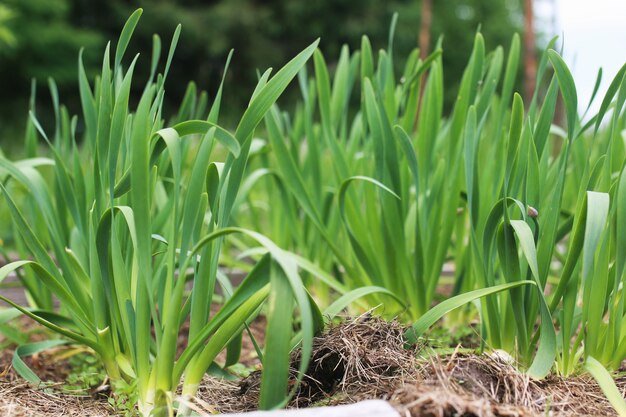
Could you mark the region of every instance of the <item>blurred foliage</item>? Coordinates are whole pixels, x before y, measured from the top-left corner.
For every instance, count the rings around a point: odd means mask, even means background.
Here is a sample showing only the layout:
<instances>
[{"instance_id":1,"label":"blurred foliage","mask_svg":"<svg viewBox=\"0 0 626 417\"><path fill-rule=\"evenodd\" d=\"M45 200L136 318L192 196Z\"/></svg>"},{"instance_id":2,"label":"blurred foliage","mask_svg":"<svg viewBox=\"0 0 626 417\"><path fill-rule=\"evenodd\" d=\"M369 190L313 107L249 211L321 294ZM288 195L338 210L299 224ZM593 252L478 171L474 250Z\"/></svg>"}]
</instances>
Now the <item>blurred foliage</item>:
<instances>
[{"instance_id":1,"label":"blurred foliage","mask_svg":"<svg viewBox=\"0 0 626 417\"><path fill-rule=\"evenodd\" d=\"M15 46L16 40L15 36L8 26L8 22L14 17L14 14L10 8L5 5L0 4L0 50Z\"/></svg>"},{"instance_id":2,"label":"blurred foliage","mask_svg":"<svg viewBox=\"0 0 626 417\"><path fill-rule=\"evenodd\" d=\"M60 86L63 100L75 105L72 110L78 109L78 90L76 85L77 73L77 54L82 46L91 52L87 55L90 67L95 67L101 47L104 43L104 34L95 28L83 27L72 19L72 5L70 0L1 0L0 7L6 11L7 18L0 23L0 27L10 34L12 41L0 45L0 77L3 85L0 97L0 142L3 146L16 147L22 142L21 133L27 116L31 79L35 78L40 86L46 85L48 77L54 78ZM49 93L40 98L43 109L51 109ZM44 111L44 120L51 120L46 115L52 111Z\"/></svg>"},{"instance_id":3,"label":"blurred foliage","mask_svg":"<svg viewBox=\"0 0 626 417\"><path fill-rule=\"evenodd\" d=\"M321 47L328 62L333 62L338 56L341 45L345 43L352 49L359 47L362 34L368 34L375 49L386 47L390 21L394 12L400 12L394 45L397 57L405 57L417 44L420 21L421 1L417 0L263 0L0 0L0 75L3 85L0 101L0 143L5 147L9 141L21 142L21 132L27 112L31 77L38 82L38 117L46 122L50 104L46 79L53 76L58 85L62 102L67 104L72 114L79 111L79 102L76 84L77 55L80 48L85 47L84 61L89 74L96 73L106 41L114 38L130 13L139 6L146 10L130 47L129 53L140 53L143 60L150 59L153 33L158 32L166 49L176 24L182 23L183 31L168 84L168 96L178 100L182 97L188 81L194 80L200 88L213 92L220 78L225 60L230 48L236 51L226 84L225 111L227 119L229 108L239 108L256 83L257 71L281 65L317 37L322 37ZM480 27L488 46L508 45L513 32L521 30L522 10L519 0L449 0L433 2L432 47L443 34L445 81L450 86L457 84L470 52L475 31ZM454 87L446 90L449 94L446 100L448 106L456 93ZM174 111L178 103L167 103L166 110Z\"/></svg>"}]
</instances>

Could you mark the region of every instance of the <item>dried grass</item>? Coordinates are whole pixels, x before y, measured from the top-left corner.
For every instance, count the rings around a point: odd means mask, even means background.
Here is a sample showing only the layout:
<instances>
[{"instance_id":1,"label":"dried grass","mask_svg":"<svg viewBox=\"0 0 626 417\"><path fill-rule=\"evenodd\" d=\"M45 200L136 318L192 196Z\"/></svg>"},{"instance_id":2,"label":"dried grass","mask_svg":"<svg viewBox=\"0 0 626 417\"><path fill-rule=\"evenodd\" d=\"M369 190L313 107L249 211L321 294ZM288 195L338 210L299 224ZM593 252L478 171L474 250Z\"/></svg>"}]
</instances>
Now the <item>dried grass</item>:
<instances>
[{"instance_id":1,"label":"dried grass","mask_svg":"<svg viewBox=\"0 0 626 417\"><path fill-rule=\"evenodd\" d=\"M416 359L416 351L404 349L404 328L396 322L389 322L365 316L333 327L324 335L315 339L311 366L298 393L289 405L293 408L322 405L340 405L368 399L389 400L404 417L444 417L461 416L465 417L528 416L611 416L616 415L593 378L583 375L564 379L554 375L540 381L534 380L517 370L509 358L501 354L454 354L446 356L429 355L427 359ZM207 379L200 394L201 401L212 404L221 412L239 412L254 410L259 397L260 373L255 372L238 384ZM626 391L626 378L618 378L616 382L622 391ZM299 361L297 353L293 359L293 377Z\"/></svg>"},{"instance_id":2,"label":"dried grass","mask_svg":"<svg viewBox=\"0 0 626 417\"><path fill-rule=\"evenodd\" d=\"M588 374L564 378L552 375L542 381L534 380L516 369L511 362L498 355L472 355L464 354L447 357L432 357L422 366L424 378L417 384L406 384L392 395L390 400L403 415L410 416L440 417L449 416L476 416L481 417L504 416L612 416L616 414L593 379ZM626 379L619 377L616 381L622 392L626 389Z\"/></svg>"},{"instance_id":3,"label":"dried grass","mask_svg":"<svg viewBox=\"0 0 626 417\"><path fill-rule=\"evenodd\" d=\"M323 336L315 338L312 361L307 375L289 407L296 408L323 405L347 404L367 399L389 400L404 417L437 417L460 416L464 417L529 416L614 416L615 412L591 377L584 375L566 378L551 376L539 382L518 371L505 355L456 353L445 356L430 355L419 359L416 350L405 350L403 334L405 329L397 322L389 322L367 315L330 328ZM113 411L104 398L75 396L41 391L28 386L9 369L5 369L10 362L10 357L6 351L0 357L0 416L39 417L84 416L113 416ZM192 408L201 413L254 411L258 400L261 373L256 371L239 383L206 377L196 398L191 402ZM292 358L292 383L300 360L297 351ZM626 377L618 377L616 381L621 391L626 391Z\"/></svg>"},{"instance_id":4,"label":"dried grass","mask_svg":"<svg viewBox=\"0 0 626 417\"><path fill-rule=\"evenodd\" d=\"M352 403L365 398L381 398L404 383L414 379L417 362L415 351L404 349L403 327L395 321L389 322L365 315L356 320L344 322L340 325L331 327L323 336L314 339L312 360L307 373L289 406L293 408L301 408L313 405L332 405ZM258 402L261 374L258 370L236 385L217 381L218 386L211 386L212 382L208 380L198 395L202 400L215 405L220 412L239 412L253 410ZM300 362L299 351L292 356L291 382L294 384ZM219 391L225 389L226 393Z\"/></svg>"},{"instance_id":5,"label":"dried grass","mask_svg":"<svg viewBox=\"0 0 626 417\"><path fill-rule=\"evenodd\" d=\"M79 416L101 417L115 415L114 410L103 397L81 396L66 394L50 389L38 389L17 376L10 366L12 351L5 350L0 353L0 416L7 417L46 417Z\"/></svg>"}]
</instances>

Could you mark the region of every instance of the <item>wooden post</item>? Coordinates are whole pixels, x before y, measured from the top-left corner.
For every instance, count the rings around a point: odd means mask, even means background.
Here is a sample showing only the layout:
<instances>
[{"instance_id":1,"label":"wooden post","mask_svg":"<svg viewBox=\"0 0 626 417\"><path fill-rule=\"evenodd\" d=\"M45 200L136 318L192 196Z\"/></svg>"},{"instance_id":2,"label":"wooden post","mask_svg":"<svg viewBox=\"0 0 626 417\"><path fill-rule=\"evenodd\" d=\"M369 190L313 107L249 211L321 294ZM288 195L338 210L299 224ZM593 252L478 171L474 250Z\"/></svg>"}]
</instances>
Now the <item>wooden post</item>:
<instances>
[{"instance_id":1,"label":"wooden post","mask_svg":"<svg viewBox=\"0 0 626 417\"><path fill-rule=\"evenodd\" d=\"M420 52L420 58L423 60L428 57L431 37L432 17L432 0L422 0L421 7L420 28L419 32L418 45ZM414 122L413 129L417 128L420 110L422 105L426 76L423 75L420 82L420 86L419 99Z\"/></svg>"},{"instance_id":2,"label":"wooden post","mask_svg":"<svg viewBox=\"0 0 626 417\"><path fill-rule=\"evenodd\" d=\"M425 59L428 56L430 43L431 34L432 18L432 0L422 0L421 11L421 16L419 36L418 44L419 42L420 55L421 59Z\"/></svg>"},{"instance_id":3,"label":"wooden post","mask_svg":"<svg viewBox=\"0 0 626 417\"><path fill-rule=\"evenodd\" d=\"M533 96L536 84L536 70L537 66L535 52L534 20L533 9L533 0L524 0L524 18L525 22L524 43L524 60L525 76L524 80L525 88L525 99L526 103L529 103Z\"/></svg>"}]
</instances>

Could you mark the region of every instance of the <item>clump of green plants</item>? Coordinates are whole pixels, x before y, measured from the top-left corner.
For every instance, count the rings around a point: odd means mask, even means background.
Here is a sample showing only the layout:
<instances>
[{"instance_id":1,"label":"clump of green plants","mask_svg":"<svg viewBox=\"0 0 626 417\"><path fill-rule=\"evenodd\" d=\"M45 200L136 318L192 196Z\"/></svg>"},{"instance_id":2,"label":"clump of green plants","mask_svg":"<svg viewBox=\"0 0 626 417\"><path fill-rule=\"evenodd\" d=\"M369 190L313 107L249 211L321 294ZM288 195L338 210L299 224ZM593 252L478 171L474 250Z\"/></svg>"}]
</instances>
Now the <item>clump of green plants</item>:
<instances>
[{"instance_id":1,"label":"clump of green plants","mask_svg":"<svg viewBox=\"0 0 626 417\"><path fill-rule=\"evenodd\" d=\"M501 98L495 94L503 66L502 47L486 56L484 43L479 33L458 94L458 99L450 117L443 116L443 70L441 45L423 61L418 50L413 50L398 81L394 66L393 23L388 50L382 50L376 60L368 37L363 38L361 50L350 53L347 47L342 50L332 80L324 57L319 50L314 55L314 78L308 79L304 71L299 78L303 101L294 112L281 112L277 106L266 115L267 139L265 143L270 152L260 153L251 163L256 169L249 176L249 186L241 190L248 200L241 200L239 222L259 227L278 241L324 266L326 270L341 271L338 286L358 287L375 285L386 288L405 301L395 309L405 309L408 319L416 320L429 310L439 286L442 266L456 255L461 258L466 245L462 237L466 194L464 187L464 168L466 124L478 117L483 123L492 113L491 101L499 100L494 116L501 132L510 109L519 42L515 37ZM275 203L267 215L263 195ZM349 104L356 96L360 99L356 114ZM391 307L390 300L379 294L376 299ZM254 193L255 183L262 191ZM276 211L276 203L285 208Z\"/></svg>"},{"instance_id":2,"label":"clump of green plants","mask_svg":"<svg viewBox=\"0 0 626 417\"><path fill-rule=\"evenodd\" d=\"M31 110L27 141L30 157L15 162L0 157L1 188L25 258L0 268L0 281L13 271L18 271L37 309L26 308L2 297L15 308L70 341L89 347L102 363L113 387L136 386L125 398L137 401L141 415L167 415L175 408L181 416L191 411L174 395L184 376L183 397L193 396L203 376L219 352L228 347L226 366L237 362L240 346L237 342L246 325L267 303L268 335L265 348L273 353L265 358L261 407L277 407L286 400L290 348L301 341L304 350L302 370L306 369L312 337L323 321L321 313L303 287L294 258L260 234L238 228L228 228L231 211L242 181L255 128L315 50L316 41L272 77L269 70L262 75L233 135L218 125L222 87L216 94L205 119L187 120L188 115L199 113L201 105L185 109L194 98L185 101L171 127L163 122L162 110L165 82L180 32L179 25L172 39L164 70L159 74L161 41L155 36L149 76L136 108L129 105L135 67L140 62L137 56L126 66L123 56L142 11L138 10L128 19L113 53L107 44L101 74L91 83L79 61L79 84L83 117L71 117L59 102L53 82L51 86L57 124L50 139ZM267 251L234 292L224 280L221 288L228 297L218 313L210 315L211 300L220 277L218 266L223 239L238 232L258 241ZM190 322L188 343L178 356L177 337L184 321ZM46 141L49 157L35 155L37 134ZM299 311L298 334L292 331L296 307ZM60 301L60 309L54 309L51 294ZM81 147L78 126L84 127Z\"/></svg>"},{"instance_id":3,"label":"clump of green plants","mask_svg":"<svg viewBox=\"0 0 626 417\"><path fill-rule=\"evenodd\" d=\"M520 54L519 37L513 36L506 58L502 46L489 51L478 32L453 108L445 114L443 42L427 58L412 50L401 72L394 67L393 20L387 49L375 54L367 36L357 52L344 47L332 72L315 41L274 75L264 72L233 134L218 125L223 86L211 100L191 85L177 115L165 122L162 107L167 76L181 28L175 31L163 71L159 74L161 43L155 36L150 75L135 110L128 105L137 57L124 67L124 53L142 11L136 11L125 25L112 57L107 45L101 75L90 83L79 61L84 144L80 145L79 121L60 106L54 83L50 83L57 123L51 140L39 124L33 103L27 131L27 159L12 161L0 156L0 189L12 218L18 250L24 259L0 268L0 280L15 271L29 293L33 308L7 303L67 339L89 347L101 362L127 412L133 413L135 398L141 415L190 414L185 400L195 395L202 378L222 350L227 350L226 368L238 362L242 333L262 309L267 317L260 408L283 407L296 389L288 384L290 352L298 345L302 348L299 379L307 369L313 335L332 317L356 300L357 309L383 304L386 315L399 316L410 326L404 337L413 344L443 316L462 306L471 306L449 318L448 324L460 325L479 316L482 348L503 349L534 379L556 371L565 376L585 370L597 379L617 409L625 408L607 370L617 370L626 356L624 281L626 277L626 114L626 66L615 76L596 114L581 119L574 79L551 41L540 59L535 95L524 100L514 89ZM284 112L275 102L297 76L303 101ZM220 262L244 268L248 275L235 289L219 268ZM189 341L177 355L177 338L185 321L189 321ZM214 316L209 310L218 286L225 300ZM44 138L49 154L38 156L36 142ZM560 96L566 112L562 124L555 109ZM446 265L454 270L453 279L441 279ZM182 379L182 399L174 395ZM54 309L52 294L62 303ZM312 74L305 64L313 57Z\"/></svg>"},{"instance_id":4,"label":"clump of green plants","mask_svg":"<svg viewBox=\"0 0 626 417\"><path fill-rule=\"evenodd\" d=\"M282 111L276 106L265 116L267 151L250 162L254 168L237 220L254 225L276 240L324 266L338 282L312 285L322 297L337 287L356 288L365 285L383 287L404 302L396 304L380 292L369 298L370 303L383 303L390 314L401 312L408 322L416 320L411 341L421 334L431 319L458 302L447 300L431 310L435 294L442 289L442 269L447 263L455 269L451 292L457 301L472 292L508 284L521 284L475 302L482 325L481 335L487 347L507 350L530 375L541 379L553 369L565 375L580 371L582 362L597 360L610 369L617 369L624 358L624 264L623 225L625 145L624 141L626 82L624 67L614 78L596 114L581 120L575 84L552 39L539 62L537 91L525 101L513 91L520 57L519 37L513 37L507 57L500 46L488 53L479 32L450 115L444 115L443 100L445 88L441 44L425 59L414 49L400 74L394 67L393 22L388 47L375 57L368 39L364 37L360 50L351 52L344 46L333 73L318 50L314 55L314 77L301 72L302 102L293 111ZM555 119L559 94L565 108L566 124L561 127ZM348 104L357 98L357 111ZM467 316L455 315L462 322Z\"/></svg>"}]
</instances>

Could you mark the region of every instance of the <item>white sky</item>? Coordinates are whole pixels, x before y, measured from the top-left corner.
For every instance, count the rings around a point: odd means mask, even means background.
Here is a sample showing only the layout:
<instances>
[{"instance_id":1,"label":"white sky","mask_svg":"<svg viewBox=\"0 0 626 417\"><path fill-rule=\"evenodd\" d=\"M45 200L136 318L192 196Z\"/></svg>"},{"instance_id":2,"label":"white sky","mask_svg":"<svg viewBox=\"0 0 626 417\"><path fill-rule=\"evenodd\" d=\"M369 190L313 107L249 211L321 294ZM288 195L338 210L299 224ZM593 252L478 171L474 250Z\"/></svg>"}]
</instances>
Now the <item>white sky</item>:
<instances>
[{"instance_id":1,"label":"white sky","mask_svg":"<svg viewBox=\"0 0 626 417\"><path fill-rule=\"evenodd\" d=\"M592 93L599 66L603 69L602 84L591 110L597 110L608 86L617 72L626 61L626 0L535 0L535 9L538 19L542 19L544 23L548 23L547 27L554 26L555 33L564 39L564 58L573 74L578 90L579 107L581 111L585 109ZM556 11L554 25L549 24L554 7Z\"/></svg>"}]
</instances>

